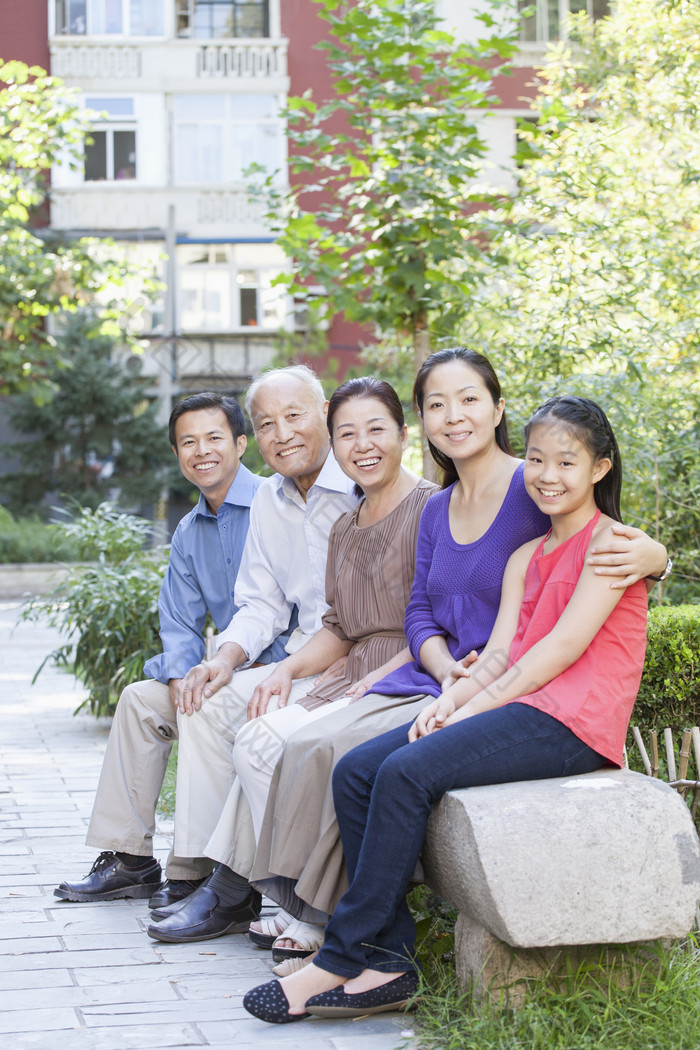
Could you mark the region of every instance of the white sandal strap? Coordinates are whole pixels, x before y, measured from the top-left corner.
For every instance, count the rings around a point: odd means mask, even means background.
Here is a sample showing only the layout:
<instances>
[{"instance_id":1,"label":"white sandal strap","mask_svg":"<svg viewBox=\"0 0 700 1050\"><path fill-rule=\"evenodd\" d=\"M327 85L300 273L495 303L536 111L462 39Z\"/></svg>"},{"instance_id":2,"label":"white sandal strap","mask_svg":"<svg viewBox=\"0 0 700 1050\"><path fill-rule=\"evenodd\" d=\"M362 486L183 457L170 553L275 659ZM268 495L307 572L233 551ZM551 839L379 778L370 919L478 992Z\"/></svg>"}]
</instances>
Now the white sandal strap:
<instances>
[{"instance_id":1,"label":"white sandal strap","mask_svg":"<svg viewBox=\"0 0 700 1050\"><path fill-rule=\"evenodd\" d=\"M288 939L292 940L300 951L313 951L318 949L323 945L325 925L308 923L298 920L293 920L273 944L273 948L282 946L277 942Z\"/></svg>"},{"instance_id":2,"label":"white sandal strap","mask_svg":"<svg viewBox=\"0 0 700 1050\"><path fill-rule=\"evenodd\" d=\"M262 917L251 924L251 929L256 933L268 937L278 937L286 930L288 926L296 921L293 916L280 908L277 913L273 916Z\"/></svg>"}]
</instances>

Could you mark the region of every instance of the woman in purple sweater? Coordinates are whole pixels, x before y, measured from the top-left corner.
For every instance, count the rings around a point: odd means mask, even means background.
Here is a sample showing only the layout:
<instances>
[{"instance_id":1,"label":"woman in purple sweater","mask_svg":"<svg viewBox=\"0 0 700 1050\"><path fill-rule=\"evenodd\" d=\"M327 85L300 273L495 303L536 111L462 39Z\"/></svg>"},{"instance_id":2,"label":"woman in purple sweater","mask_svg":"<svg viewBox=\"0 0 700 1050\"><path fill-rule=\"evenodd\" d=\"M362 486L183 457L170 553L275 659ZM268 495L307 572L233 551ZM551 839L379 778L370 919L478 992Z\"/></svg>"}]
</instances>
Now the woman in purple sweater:
<instances>
[{"instance_id":1,"label":"woman in purple sweater","mask_svg":"<svg viewBox=\"0 0 700 1050\"><path fill-rule=\"evenodd\" d=\"M503 574L510 555L521 545L546 531L549 522L527 494L523 482L523 463L512 453L499 381L487 358L475 352L461 348L437 351L423 364L415 383L414 398L433 457L444 473L444 490L429 499L422 514L418 534L415 577L404 627L410 649L363 682L358 701L327 715L289 737L272 785L252 878L263 891L295 917L314 924L333 912L347 885L342 849L332 798L331 774L340 758L357 745L415 719L423 707L468 671L469 654L486 646L498 612ZM653 572L661 572L666 562L665 549L638 530L619 525L619 542L602 557L608 573L619 577L620 587ZM274 946L290 956L298 945L284 940L283 933Z\"/></svg>"}]
</instances>

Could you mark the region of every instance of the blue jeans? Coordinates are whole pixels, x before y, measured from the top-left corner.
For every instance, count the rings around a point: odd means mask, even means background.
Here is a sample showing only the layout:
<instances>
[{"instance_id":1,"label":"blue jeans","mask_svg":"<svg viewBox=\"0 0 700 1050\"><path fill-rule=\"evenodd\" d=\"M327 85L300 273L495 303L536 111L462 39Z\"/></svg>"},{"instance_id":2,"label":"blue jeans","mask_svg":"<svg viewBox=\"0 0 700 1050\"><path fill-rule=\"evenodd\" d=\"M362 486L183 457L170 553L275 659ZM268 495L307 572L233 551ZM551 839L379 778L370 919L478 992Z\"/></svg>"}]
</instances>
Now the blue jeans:
<instances>
[{"instance_id":1,"label":"blue jeans","mask_svg":"<svg viewBox=\"0 0 700 1050\"><path fill-rule=\"evenodd\" d=\"M552 717L525 704L513 703L471 717L409 744L407 737L410 723L357 746L340 760L333 774L333 793L350 883L326 929L325 943L314 961L321 969L350 978L367 968L401 973L414 967L415 927L404 896L421 851L427 822L435 805L448 790L473 786L583 774L600 768L607 761L575 736L573 732Z\"/></svg>"}]
</instances>

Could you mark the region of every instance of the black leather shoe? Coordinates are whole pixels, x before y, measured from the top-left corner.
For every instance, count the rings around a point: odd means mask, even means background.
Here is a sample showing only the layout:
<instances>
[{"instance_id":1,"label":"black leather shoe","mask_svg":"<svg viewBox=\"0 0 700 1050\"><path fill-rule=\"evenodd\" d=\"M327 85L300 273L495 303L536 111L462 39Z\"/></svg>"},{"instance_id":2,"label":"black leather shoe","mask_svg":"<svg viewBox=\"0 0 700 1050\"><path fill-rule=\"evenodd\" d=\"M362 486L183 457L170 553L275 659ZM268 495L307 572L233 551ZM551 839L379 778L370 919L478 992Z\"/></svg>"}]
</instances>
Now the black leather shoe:
<instances>
[{"instance_id":1,"label":"black leather shoe","mask_svg":"<svg viewBox=\"0 0 700 1050\"><path fill-rule=\"evenodd\" d=\"M220 905L218 894L206 885L196 890L177 911L160 921L148 926L147 931L152 938L174 943L182 943L216 938L227 933L246 933L250 924L259 916L262 898L260 893L252 889L240 904L233 906Z\"/></svg>"},{"instance_id":2,"label":"black leather shoe","mask_svg":"<svg viewBox=\"0 0 700 1050\"><path fill-rule=\"evenodd\" d=\"M149 898L161 884L162 876L160 863L153 858L149 864L136 868L127 866L110 850L99 855L88 874L82 881L75 883L62 882L54 891L55 897L74 902L106 901L123 898Z\"/></svg>"},{"instance_id":3,"label":"black leather shoe","mask_svg":"<svg viewBox=\"0 0 700 1050\"><path fill-rule=\"evenodd\" d=\"M205 880L206 879L178 880L167 879L158 891L152 895L149 901L149 907L151 911L168 907L183 900L194 892Z\"/></svg>"},{"instance_id":4,"label":"black leather shoe","mask_svg":"<svg viewBox=\"0 0 700 1050\"><path fill-rule=\"evenodd\" d=\"M150 917L152 921L159 922L172 915L183 907L192 895L192 893L187 896L166 906L155 909L151 909ZM212 876L207 876L192 892L196 892L201 886L207 885Z\"/></svg>"}]
</instances>

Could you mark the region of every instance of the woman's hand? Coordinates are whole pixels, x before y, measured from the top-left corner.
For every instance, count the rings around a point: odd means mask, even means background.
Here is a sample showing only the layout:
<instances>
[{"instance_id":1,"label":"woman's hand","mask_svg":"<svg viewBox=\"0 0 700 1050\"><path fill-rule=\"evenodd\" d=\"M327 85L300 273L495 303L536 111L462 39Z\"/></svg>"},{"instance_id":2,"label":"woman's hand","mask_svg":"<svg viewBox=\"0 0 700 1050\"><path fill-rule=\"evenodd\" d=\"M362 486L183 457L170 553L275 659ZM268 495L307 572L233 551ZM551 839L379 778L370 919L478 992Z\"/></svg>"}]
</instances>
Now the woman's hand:
<instances>
[{"instance_id":1,"label":"woman's hand","mask_svg":"<svg viewBox=\"0 0 700 1050\"><path fill-rule=\"evenodd\" d=\"M382 668L364 675L364 677L351 685L346 694L346 695L352 697L351 703L357 701L366 693L371 690L372 686L378 681L385 676Z\"/></svg>"},{"instance_id":2,"label":"woman's hand","mask_svg":"<svg viewBox=\"0 0 700 1050\"><path fill-rule=\"evenodd\" d=\"M478 658L477 650L472 650L462 659L454 662L443 678L441 684L441 688L444 693L461 678L470 678L470 673L469 668Z\"/></svg>"},{"instance_id":3,"label":"woman's hand","mask_svg":"<svg viewBox=\"0 0 700 1050\"><path fill-rule=\"evenodd\" d=\"M316 688L325 682L332 679L340 677L343 675L347 661L347 656L342 656L336 660L323 672L314 679L314 688Z\"/></svg>"},{"instance_id":4,"label":"woman's hand","mask_svg":"<svg viewBox=\"0 0 700 1050\"><path fill-rule=\"evenodd\" d=\"M623 589L650 575L662 575L667 562L667 553L664 546L651 538L642 530L615 522L611 527L614 539L598 543L591 549L588 564L595 566L596 575L614 577L610 585L611 589Z\"/></svg>"},{"instance_id":5,"label":"woman's hand","mask_svg":"<svg viewBox=\"0 0 700 1050\"><path fill-rule=\"evenodd\" d=\"M442 728L450 716L455 712L456 708L454 701L450 698L443 695L424 707L409 730L408 739L412 742Z\"/></svg>"}]
</instances>

